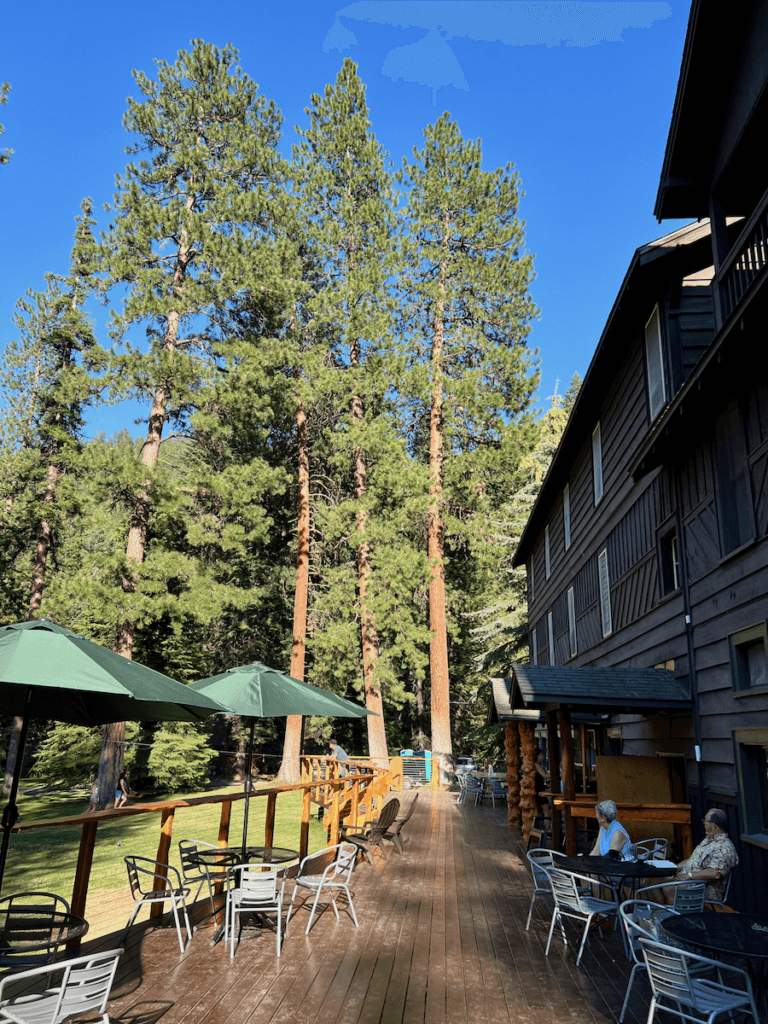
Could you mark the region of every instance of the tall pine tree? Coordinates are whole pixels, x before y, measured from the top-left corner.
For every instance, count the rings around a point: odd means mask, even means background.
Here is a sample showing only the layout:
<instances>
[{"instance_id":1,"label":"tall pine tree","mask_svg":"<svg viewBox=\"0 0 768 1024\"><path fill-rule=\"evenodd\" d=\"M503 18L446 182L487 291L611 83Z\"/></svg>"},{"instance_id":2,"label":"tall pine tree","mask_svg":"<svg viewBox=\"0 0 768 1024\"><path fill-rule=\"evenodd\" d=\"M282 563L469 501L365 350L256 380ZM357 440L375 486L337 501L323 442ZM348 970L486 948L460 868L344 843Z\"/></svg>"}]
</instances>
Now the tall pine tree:
<instances>
[{"instance_id":1,"label":"tall pine tree","mask_svg":"<svg viewBox=\"0 0 768 1024\"><path fill-rule=\"evenodd\" d=\"M447 513L459 512L458 521L471 515L476 505L492 501L518 462L532 427L525 416L537 380L525 342L535 310L528 291L533 275L532 257L523 251L523 224L518 220L519 184L511 165L491 171L483 171L480 141L465 140L447 113L424 131L425 145L403 169L400 177L408 193L404 212L405 256L401 286L404 308L401 337L412 368L407 391L412 403L417 442L425 445L428 428L429 501L428 508L428 549L431 572L429 592L432 747L440 762L442 783L450 782L451 733L449 707L450 694L445 562Z\"/></svg>"}]
</instances>

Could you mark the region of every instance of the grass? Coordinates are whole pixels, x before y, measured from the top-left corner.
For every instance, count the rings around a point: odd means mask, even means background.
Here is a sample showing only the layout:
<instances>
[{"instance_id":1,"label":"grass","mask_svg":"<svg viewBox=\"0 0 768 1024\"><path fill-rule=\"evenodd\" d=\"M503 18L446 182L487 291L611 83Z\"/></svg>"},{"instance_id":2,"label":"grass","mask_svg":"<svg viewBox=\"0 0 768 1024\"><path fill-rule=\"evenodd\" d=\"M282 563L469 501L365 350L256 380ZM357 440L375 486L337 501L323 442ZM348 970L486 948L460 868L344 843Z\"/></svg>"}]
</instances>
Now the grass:
<instances>
[{"instance_id":1,"label":"grass","mask_svg":"<svg viewBox=\"0 0 768 1024\"><path fill-rule=\"evenodd\" d=\"M11 836L3 892L44 891L57 893L70 900L79 850L81 826L77 824L16 833ZM160 811L101 822L98 827L88 897L110 890L127 890L127 876L123 858L129 854L156 858L160 835ZM217 843L221 804L206 804L196 807L178 808L175 813L170 863L179 868L178 840L195 839ZM22 822L68 817L84 812L88 802L88 793L43 792L19 795L18 804ZM277 797L273 845L299 849L302 796L300 790L281 794ZM248 839L251 845L261 845L264 839L266 797L254 797L250 802ZM242 836L244 800L232 804L230 845L238 845ZM314 813L310 818L309 853L321 848L327 843L327 834ZM235 794L241 791L238 786L226 786L195 794L168 794L165 798Z\"/></svg>"}]
</instances>

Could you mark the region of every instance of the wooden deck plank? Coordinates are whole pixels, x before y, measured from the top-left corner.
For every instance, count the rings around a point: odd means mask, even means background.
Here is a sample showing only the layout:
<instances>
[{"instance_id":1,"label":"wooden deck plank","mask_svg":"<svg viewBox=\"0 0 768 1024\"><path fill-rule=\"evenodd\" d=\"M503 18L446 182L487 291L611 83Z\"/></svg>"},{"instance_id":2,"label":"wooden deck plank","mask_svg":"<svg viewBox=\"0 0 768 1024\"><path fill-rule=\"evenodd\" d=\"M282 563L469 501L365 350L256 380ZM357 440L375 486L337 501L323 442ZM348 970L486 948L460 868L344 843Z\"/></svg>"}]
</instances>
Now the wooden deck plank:
<instances>
[{"instance_id":1,"label":"wooden deck plank","mask_svg":"<svg viewBox=\"0 0 768 1024\"><path fill-rule=\"evenodd\" d=\"M569 946L556 933L549 957L544 956L551 909L538 901L529 932L524 929L533 886L520 830L506 825L506 808L458 806L453 793L422 794L407 829L405 853L374 867L360 863L352 877L353 898L361 927L357 930L342 903L338 922L328 906L316 917L309 936L304 935L310 905L293 911L280 959L275 956L275 936L269 929L240 941L233 961L223 943L209 948L212 928L202 899L195 907L195 915L202 923L180 957L174 927L136 926L127 941L109 1010L121 1024L608 1024L617 1021L630 971L617 934L591 940L579 968L575 968L575 927L568 926ZM626 1024L641 1024L648 1014L648 984L638 980ZM83 952L114 947L120 931L83 943ZM125 909L114 901L120 927Z\"/></svg>"}]
</instances>

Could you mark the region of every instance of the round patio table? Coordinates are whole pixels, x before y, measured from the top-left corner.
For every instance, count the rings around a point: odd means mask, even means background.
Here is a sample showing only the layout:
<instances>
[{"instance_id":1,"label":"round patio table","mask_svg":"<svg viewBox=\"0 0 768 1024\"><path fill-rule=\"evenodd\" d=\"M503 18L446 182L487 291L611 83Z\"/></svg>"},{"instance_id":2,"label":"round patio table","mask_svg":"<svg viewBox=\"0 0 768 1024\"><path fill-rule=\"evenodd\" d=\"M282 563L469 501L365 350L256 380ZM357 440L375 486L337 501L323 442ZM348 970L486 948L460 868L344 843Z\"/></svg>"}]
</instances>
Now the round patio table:
<instances>
[{"instance_id":1,"label":"round patio table","mask_svg":"<svg viewBox=\"0 0 768 1024\"><path fill-rule=\"evenodd\" d=\"M85 919L67 912L50 910L43 906L14 904L10 909L0 907L0 967L20 967L44 964L53 959L58 948L85 935L90 925Z\"/></svg>"},{"instance_id":2,"label":"round patio table","mask_svg":"<svg viewBox=\"0 0 768 1024\"><path fill-rule=\"evenodd\" d=\"M707 955L713 954L735 956L746 960L748 971L754 987L756 999L759 1003L768 988L768 915L708 912L671 915L660 922L660 930L678 942L695 947Z\"/></svg>"},{"instance_id":3,"label":"round patio table","mask_svg":"<svg viewBox=\"0 0 768 1024\"><path fill-rule=\"evenodd\" d=\"M618 860L605 856L586 856L584 857L557 857L551 866L576 873L599 877L617 877L629 881L639 879L663 879L677 874L677 866L661 867L656 866L655 862L647 860L629 861Z\"/></svg>"}]
</instances>

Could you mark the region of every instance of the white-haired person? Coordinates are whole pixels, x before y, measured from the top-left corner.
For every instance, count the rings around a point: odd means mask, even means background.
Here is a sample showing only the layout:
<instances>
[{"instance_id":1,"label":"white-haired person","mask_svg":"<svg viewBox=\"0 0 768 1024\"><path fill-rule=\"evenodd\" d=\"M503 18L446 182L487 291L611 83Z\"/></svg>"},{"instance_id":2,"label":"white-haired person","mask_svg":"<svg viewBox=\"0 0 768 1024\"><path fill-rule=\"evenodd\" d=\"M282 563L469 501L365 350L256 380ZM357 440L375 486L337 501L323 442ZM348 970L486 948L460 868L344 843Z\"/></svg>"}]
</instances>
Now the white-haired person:
<instances>
[{"instance_id":1,"label":"white-haired person","mask_svg":"<svg viewBox=\"0 0 768 1024\"><path fill-rule=\"evenodd\" d=\"M611 800L603 800L595 806L595 816L600 827L596 841L589 856L607 856L611 851L621 854L624 847L630 840L628 833L618 820L618 811L615 802Z\"/></svg>"}]
</instances>

